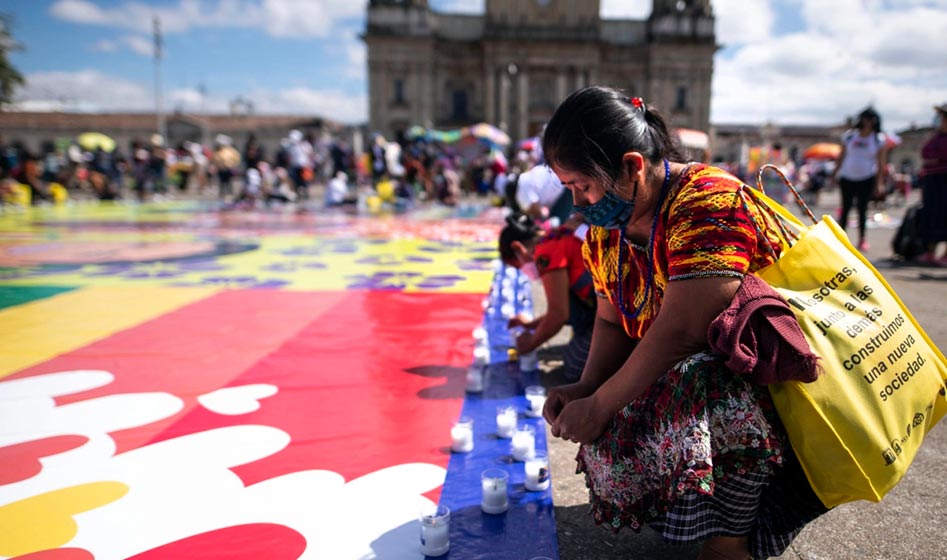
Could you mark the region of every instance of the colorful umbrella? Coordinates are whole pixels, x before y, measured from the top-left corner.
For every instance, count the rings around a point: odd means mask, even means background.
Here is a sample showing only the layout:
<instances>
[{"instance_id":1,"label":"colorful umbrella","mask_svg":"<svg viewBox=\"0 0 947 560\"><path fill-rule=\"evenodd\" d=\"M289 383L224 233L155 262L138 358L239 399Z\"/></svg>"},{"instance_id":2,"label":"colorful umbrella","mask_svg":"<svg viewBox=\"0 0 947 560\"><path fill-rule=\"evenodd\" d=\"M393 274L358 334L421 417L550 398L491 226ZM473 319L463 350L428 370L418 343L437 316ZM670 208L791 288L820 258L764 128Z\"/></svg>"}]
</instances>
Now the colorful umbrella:
<instances>
[{"instance_id":1,"label":"colorful umbrella","mask_svg":"<svg viewBox=\"0 0 947 560\"><path fill-rule=\"evenodd\" d=\"M821 142L812 145L805 149L802 155L803 159L812 160L834 160L838 158L841 152L842 147L838 144L826 142Z\"/></svg>"},{"instance_id":2,"label":"colorful umbrella","mask_svg":"<svg viewBox=\"0 0 947 560\"><path fill-rule=\"evenodd\" d=\"M476 138L488 141L496 145L505 146L510 144L510 137L502 130L495 126L485 123L479 123L466 128L465 133Z\"/></svg>"},{"instance_id":3,"label":"colorful umbrella","mask_svg":"<svg viewBox=\"0 0 947 560\"><path fill-rule=\"evenodd\" d=\"M97 132L87 132L79 135L76 140L80 147L89 151L93 151L99 148L107 152L114 151L116 144L115 140L104 134Z\"/></svg>"}]
</instances>

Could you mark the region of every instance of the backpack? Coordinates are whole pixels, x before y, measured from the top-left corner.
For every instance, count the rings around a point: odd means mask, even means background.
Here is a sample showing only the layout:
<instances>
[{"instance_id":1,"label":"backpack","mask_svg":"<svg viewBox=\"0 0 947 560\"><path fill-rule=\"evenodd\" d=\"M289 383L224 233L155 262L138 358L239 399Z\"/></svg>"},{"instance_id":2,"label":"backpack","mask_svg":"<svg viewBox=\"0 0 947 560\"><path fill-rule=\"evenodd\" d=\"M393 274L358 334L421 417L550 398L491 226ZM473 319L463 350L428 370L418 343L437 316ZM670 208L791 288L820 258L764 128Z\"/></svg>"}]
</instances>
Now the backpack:
<instances>
[{"instance_id":1,"label":"backpack","mask_svg":"<svg viewBox=\"0 0 947 560\"><path fill-rule=\"evenodd\" d=\"M925 252L926 248L926 244L921 237L921 212L923 207L920 203L908 209L905 214L901 224L892 240L892 248L895 254L905 259L909 260L914 258Z\"/></svg>"}]
</instances>

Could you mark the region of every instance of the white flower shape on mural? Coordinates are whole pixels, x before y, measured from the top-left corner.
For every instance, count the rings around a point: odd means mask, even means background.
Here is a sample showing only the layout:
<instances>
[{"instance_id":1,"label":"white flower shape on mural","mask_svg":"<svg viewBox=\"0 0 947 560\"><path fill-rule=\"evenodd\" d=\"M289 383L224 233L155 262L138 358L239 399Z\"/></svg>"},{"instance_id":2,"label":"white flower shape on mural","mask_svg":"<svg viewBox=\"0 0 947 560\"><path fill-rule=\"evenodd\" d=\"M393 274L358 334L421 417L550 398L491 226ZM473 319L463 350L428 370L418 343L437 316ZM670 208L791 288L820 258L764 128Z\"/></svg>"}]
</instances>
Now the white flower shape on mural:
<instances>
[{"instance_id":1,"label":"white flower shape on mural","mask_svg":"<svg viewBox=\"0 0 947 560\"><path fill-rule=\"evenodd\" d=\"M89 440L80 446L41 459L42 470L31 477L0 486L0 527L5 515L25 501L76 488L101 488L95 484L111 483L114 496L93 506L45 512L42 522L68 536L68 540L54 545L83 548L101 559L122 559L208 531L245 524L268 523L286 526L304 536L307 545L301 559L419 559L417 516L420 505L431 503L423 494L442 486L446 472L441 466L422 463L394 465L347 482L337 473L325 470L296 471L248 486L230 469L274 454L291 444L287 432L264 425L238 425L198 432L151 444L116 455L110 432L150 424L179 413L184 401L168 393L117 394L56 406L53 398L108 385L114 377L109 372L88 370L56 373L0 382L0 445L8 446L55 436L82 436ZM12 524L8 535L0 528L0 558L35 550ZM250 391L231 393L230 405L257 406L271 389L256 387ZM16 550L14 540L27 547ZM36 521L19 518L18 524Z\"/></svg>"}]
</instances>

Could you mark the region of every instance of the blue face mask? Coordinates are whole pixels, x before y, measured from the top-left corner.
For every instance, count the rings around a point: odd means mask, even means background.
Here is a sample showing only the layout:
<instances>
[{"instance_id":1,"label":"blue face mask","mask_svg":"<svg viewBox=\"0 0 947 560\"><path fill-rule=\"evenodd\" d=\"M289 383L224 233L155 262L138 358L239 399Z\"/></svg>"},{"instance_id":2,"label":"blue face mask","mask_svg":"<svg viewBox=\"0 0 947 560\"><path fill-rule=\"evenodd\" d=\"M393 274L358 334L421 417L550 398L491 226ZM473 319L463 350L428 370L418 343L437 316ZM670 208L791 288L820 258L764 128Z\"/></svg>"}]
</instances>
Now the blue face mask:
<instances>
[{"instance_id":1,"label":"blue face mask","mask_svg":"<svg viewBox=\"0 0 947 560\"><path fill-rule=\"evenodd\" d=\"M626 201L607 191L603 197L596 203L584 206L576 206L575 210L582 213L588 224L609 229L621 229L627 225L634 210L635 204L634 198L630 201Z\"/></svg>"}]
</instances>

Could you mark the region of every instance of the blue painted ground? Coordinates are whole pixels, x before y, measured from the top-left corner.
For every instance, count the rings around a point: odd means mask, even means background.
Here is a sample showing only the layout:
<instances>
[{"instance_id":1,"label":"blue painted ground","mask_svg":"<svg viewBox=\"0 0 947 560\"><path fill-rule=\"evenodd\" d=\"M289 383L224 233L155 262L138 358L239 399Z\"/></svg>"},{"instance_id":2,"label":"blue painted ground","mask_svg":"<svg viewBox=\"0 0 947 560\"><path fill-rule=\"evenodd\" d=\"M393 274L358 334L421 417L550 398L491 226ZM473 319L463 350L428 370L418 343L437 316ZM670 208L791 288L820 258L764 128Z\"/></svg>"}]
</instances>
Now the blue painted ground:
<instances>
[{"instance_id":1,"label":"blue painted ground","mask_svg":"<svg viewBox=\"0 0 947 560\"><path fill-rule=\"evenodd\" d=\"M468 453L453 453L449 462L448 471L440 502L451 509L450 552L438 558L453 559L527 560L539 556L559 559L551 486L546 491L530 492L524 488L524 463L514 461L511 454L511 439L499 439L496 434L496 409L505 405L514 406L519 412L518 423L531 423L536 430L536 451L547 451L545 420L524 416L529 404L524 395L525 386L540 384L538 371L522 372L517 361L508 361L507 349L511 345L507 324L509 314L533 313L529 280L513 268L497 266L492 287L485 301L483 327L486 334L484 344L490 347L490 365L485 368L483 393L467 393L461 414L474 420L474 450ZM509 473L509 510L494 516L481 511L481 472L489 468L501 468Z\"/></svg>"}]
</instances>

